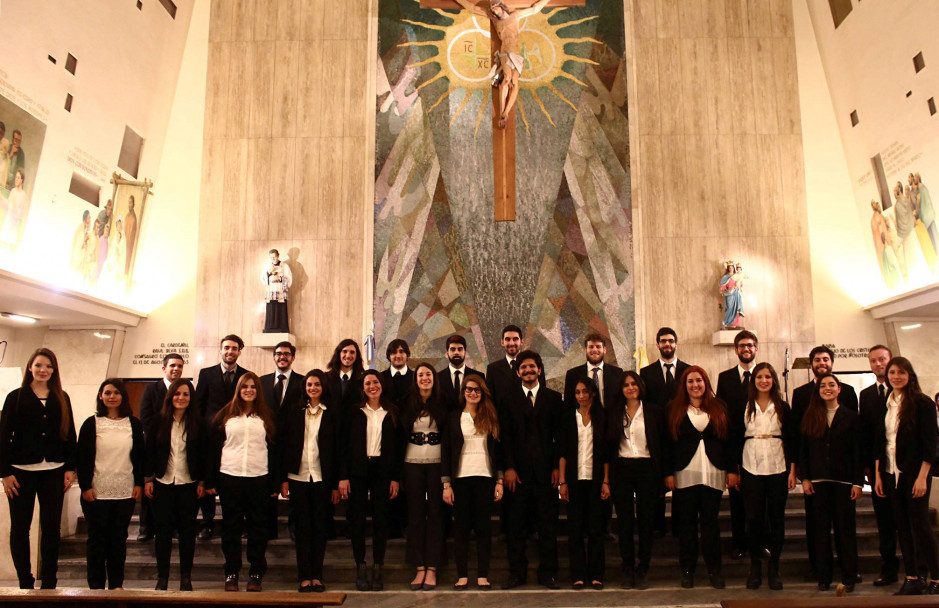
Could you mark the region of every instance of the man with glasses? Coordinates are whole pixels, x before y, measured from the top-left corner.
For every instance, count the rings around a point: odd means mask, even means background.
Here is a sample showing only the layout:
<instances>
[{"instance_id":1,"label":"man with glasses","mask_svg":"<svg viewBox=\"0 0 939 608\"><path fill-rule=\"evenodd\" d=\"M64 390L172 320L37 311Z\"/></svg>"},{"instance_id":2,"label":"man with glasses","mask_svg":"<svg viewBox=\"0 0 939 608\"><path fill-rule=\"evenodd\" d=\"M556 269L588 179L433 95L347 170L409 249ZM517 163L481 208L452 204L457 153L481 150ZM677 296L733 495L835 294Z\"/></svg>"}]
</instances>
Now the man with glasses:
<instances>
[{"instance_id":1,"label":"man with glasses","mask_svg":"<svg viewBox=\"0 0 939 608\"><path fill-rule=\"evenodd\" d=\"M716 396L726 403L730 419L742 419L745 414L752 369L756 363L755 359L758 351L758 340L755 334L747 330L742 330L734 337L734 347L738 360L738 365L722 372L718 376ZM729 489L732 529L732 557L739 560L747 554L746 520L744 502L740 489L733 487ZM751 556L751 560L758 560L761 556Z\"/></svg>"}]
</instances>

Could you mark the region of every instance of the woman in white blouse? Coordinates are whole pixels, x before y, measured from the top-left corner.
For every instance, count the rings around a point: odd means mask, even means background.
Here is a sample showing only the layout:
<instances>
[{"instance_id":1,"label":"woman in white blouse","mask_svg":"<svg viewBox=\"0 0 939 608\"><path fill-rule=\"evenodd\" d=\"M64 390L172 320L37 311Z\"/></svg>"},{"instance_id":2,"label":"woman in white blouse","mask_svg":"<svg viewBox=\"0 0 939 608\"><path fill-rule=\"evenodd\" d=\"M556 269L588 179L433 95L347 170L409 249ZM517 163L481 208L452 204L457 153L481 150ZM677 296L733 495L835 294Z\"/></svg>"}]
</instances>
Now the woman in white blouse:
<instances>
[{"instance_id":1,"label":"woman in white blouse","mask_svg":"<svg viewBox=\"0 0 939 608\"><path fill-rule=\"evenodd\" d=\"M458 579L453 588L461 591L468 587L468 564L469 532L472 527L476 530L477 548L477 587L481 590L492 590L488 575L491 547L491 527L492 503L501 501L503 494L503 472L499 420L488 388L481 375L469 374L463 380L459 396L463 409L449 414L442 454L443 501L454 507L454 548Z\"/></svg>"},{"instance_id":2,"label":"woman in white blouse","mask_svg":"<svg viewBox=\"0 0 939 608\"><path fill-rule=\"evenodd\" d=\"M205 464L207 439L203 419L196 411L191 411L189 407L194 396L193 384L188 380L180 378L170 383L160 411L147 433L147 480L144 493L151 499L156 525L155 549L158 574L156 590L167 590L173 534L177 532L179 545L180 591L192 591L191 574L195 549L198 502L204 495Z\"/></svg>"},{"instance_id":3,"label":"woman in white blouse","mask_svg":"<svg viewBox=\"0 0 939 608\"><path fill-rule=\"evenodd\" d=\"M758 589L762 582L762 564L760 558L767 537L765 523L769 525L769 558L767 576L770 589L781 590L783 586L778 570L785 529L785 508L788 494L796 485L797 429L793 422L789 405L782 398L777 374L769 363L764 362L756 365L751 371L752 380L748 389L748 400L745 410L732 412L731 428L733 439L733 469L740 467L741 475L739 485L745 504L747 534L751 559L747 588Z\"/></svg>"},{"instance_id":4,"label":"woman in white blouse","mask_svg":"<svg viewBox=\"0 0 939 608\"><path fill-rule=\"evenodd\" d=\"M96 413L84 422L79 433L77 457L78 479L81 490L81 506L88 524L87 555L87 581L91 589L123 589L127 531L137 500L141 498L144 481L145 453L144 437L141 423L131 412L129 398L122 382L117 379L107 379L100 386L97 397Z\"/></svg>"},{"instance_id":5,"label":"woman in white blouse","mask_svg":"<svg viewBox=\"0 0 939 608\"><path fill-rule=\"evenodd\" d=\"M240 570L242 566L242 530L247 529L247 558L250 565L247 591L261 591L263 578L267 568L265 553L269 534L268 521L269 498L277 493L280 485L274 443L276 431L273 415L265 403L259 389L260 383L256 374L247 371L237 382L234 398L215 415L211 429L212 445L210 453L211 462L207 471L206 490L209 494L219 493L223 517L222 548L225 560L225 591L238 591Z\"/></svg>"},{"instance_id":6,"label":"woman in white blouse","mask_svg":"<svg viewBox=\"0 0 939 608\"><path fill-rule=\"evenodd\" d=\"M725 404L714 395L708 376L702 367L690 366L681 376L676 397L669 404L668 427L672 442L672 474L666 477L666 487L673 492L674 503L677 503L679 534L679 561L682 572L681 587L692 588L698 556L698 524L700 519L701 552L704 557L712 587L722 589L725 585L721 572L721 550L718 520L721 498L725 487L738 483L736 474L725 474L729 464L728 417Z\"/></svg>"}]
</instances>

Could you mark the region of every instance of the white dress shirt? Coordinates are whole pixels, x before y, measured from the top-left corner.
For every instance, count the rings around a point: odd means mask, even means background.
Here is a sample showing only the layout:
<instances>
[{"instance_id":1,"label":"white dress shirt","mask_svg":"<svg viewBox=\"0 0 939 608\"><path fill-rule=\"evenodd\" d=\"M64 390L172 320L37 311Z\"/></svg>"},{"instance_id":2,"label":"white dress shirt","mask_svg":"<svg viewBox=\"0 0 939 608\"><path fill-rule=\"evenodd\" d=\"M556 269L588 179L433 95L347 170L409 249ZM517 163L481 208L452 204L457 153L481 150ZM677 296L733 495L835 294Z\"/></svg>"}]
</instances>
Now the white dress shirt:
<instances>
[{"instance_id":1,"label":"white dress shirt","mask_svg":"<svg viewBox=\"0 0 939 608\"><path fill-rule=\"evenodd\" d=\"M268 474L268 465L267 438L263 420L258 416L253 414L249 416L242 415L229 418L225 425L226 438L222 449L221 460L219 471L224 474L237 477L255 478Z\"/></svg>"},{"instance_id":2,"label":"white dress shirt","mask_svg":"<svg viewBox=\"0 0 939 608\"><path fill-rule=\"evenodd\" d=\"M391 375L392 377L396 377L400 375L407 375L409 368L406 366L402 368L398 368L390 365Z\"/></svg>"},{"instance_id":3,"label":"white dress shirt","mask_svg":"<svg viewBox=\"0 0 939 608\"><path fill-rule=\"evenodd\" d=\"M899 425L899 411L902 399L902 395L898 390L891 393L887 400L887 407L885 415L886 445L886 454L887 458L886 467L886 472L892 474L899 475L900 472L897 466L896 457L896 438Z\"/></svg>"},{"instance_id":4,"label":"white dress shirt","mask_svg":"<svg viewBox=\"0 0 939 608\"><path fill-rule=\"evenodd\" d=\"M537 383L534 387L530 388L523 385L521 387L523 391L524 395L531 405L533 406L537 399L537 396L540 389L540 383ZM529 398L529 392L533 395Z\"/></svg>"},{"instance_id":5,"label":"white dress shirt","mask_svg":"<svg viewBox=\"0 0 939 608\"><path fill-rule=\"evenodd\" d=\"M382 406L376 410L366 405L361 408L364 412L367 418L366 441L367 457L381 457L382 431L382 425L387 412Z\"/></svg>"},{"instance_id":6,"label":"white dress shirt","mask_svg":"<svg viewBox=\"0 0 939 608\"><path fill-rule=\"evenodd\" d=\"M587 375L592 381L594 378L594 369L598 369L597 384L598 397L602 405L605 405L604 400L604 381L603 374L604 362L602 361L598 364L595 365L587 361Z\"/></svg>"},{"instance_id":7,"label":"white dress shirt","mask_svg":"<svg viewBox=\"0 0 939 608\"><path fill-rule=\"evenodd\" d=\"M770 402L764 413L757 403L753 403L754 413L748 420L745 410L743 414L745 425L745 436L751 439L745 439L742 460L743 469L754 475L772 475L786 472L786 463L783 442L781 438L782 430L775 408L774 403Z\"/></svg>"},{"instance_id":8,"label":"white dress shirt","mask_svg":"<svg viewBox=\"0 0 939 608\"><path fill-rule=\"evenodd\" d=\"M466 376L466 365L460 368L456 368L451 365L448 366L452 384L458 391L462 382ZM459 383L457 383L455 375L458 371L460 375Z\"/></svg>"},{"instance_id":9,"label":"white dress shirt","mask_svg":"<svg viewBox=\"0 0 939 608\"><path fill-rule=\"evenodd\" d=\"M299 482L312 482L317 483L323 481L318 442L318 435L323 417L323 412L327 409L322 403L315 406L306 406L305 411L304 423L305 427L304 436L304 444L297 474L288 473L288 479Z\"/></svg>"},{"instance_id":10,"label":"white dress shirt","mask_svg":"<svg viewBox=\"0 0 939 608\"><path fill-rule=\"evenodd\" d=\"M192 482L188 467L186 440L187 435L183 420L173 420L171 427L171 437L169 454L164 475L155 480L165 485L184 485Z\"/></svg>"},{"instance_id":11,"label":"white dress shirt","mask_svg":"<svg viewBox=\"0 0 939 608\"><path fill-rule=\"evenodd\" d=\"M282 372L278 369L275 369L273 376L273 385L275 388L281 374L285 376L283 382L282 391L280 397L280 401L283 402L283 399L286 394L286 392L292 373L292 369ZM272 404L268 404L269 406Z\"/></svg>"},{"instance_id":12,"label":"white dress shirt","mask_svg":"<svg viewBox=\"0 0 939 608\"><path fill-rule=\"evenodd\" d=\"M623 432L620 439L618 454L619 458L651 458L647 443L644 415L644 408L641 402L636 413L627 426L627 412L625 407L622 423L623 427Z\"/></svg>"},{"instance_id":13,"label":"white dress shirt","mask_svg":"<svg viewBox=\"0 0 939 608\"><path fill-rule=\"evenodd\" d=\"M592 480L593 470L593 432L592 419L589 424L584 425L582 413L578 410L575 414L577 424L578 444L578 455L577 470L578 480Z\"/></svg>"},{"instance_id":14,"label":"white dress shirt","mask_svg":"<svg viewBox=\"0 0 939 608\"><path fill-rule=\"evenodd\" d=\"M707 456L703 437L699 442L696 452L685 469L675 472L676 488L682 489L699 485L703 485L723 492L725 485L724 472L713 465ZM709 423L709 415L689 405L687 414L696 430L703 431Z\"/></svg>"},{"instance_id":15,"label":"white dress shirt","mask_svg":"<svg viewBox=\"0 0 939 608\"><path fill-rule=\"evenodd\" d=\"M669 362L664 361L660 358L659 360L662 376L664 380L667 380L667 372L666 365L671 365L670 371L671 371L673 377L677 379L676 372L678 359L676 358Z\"/></svg>"}]
</instances>

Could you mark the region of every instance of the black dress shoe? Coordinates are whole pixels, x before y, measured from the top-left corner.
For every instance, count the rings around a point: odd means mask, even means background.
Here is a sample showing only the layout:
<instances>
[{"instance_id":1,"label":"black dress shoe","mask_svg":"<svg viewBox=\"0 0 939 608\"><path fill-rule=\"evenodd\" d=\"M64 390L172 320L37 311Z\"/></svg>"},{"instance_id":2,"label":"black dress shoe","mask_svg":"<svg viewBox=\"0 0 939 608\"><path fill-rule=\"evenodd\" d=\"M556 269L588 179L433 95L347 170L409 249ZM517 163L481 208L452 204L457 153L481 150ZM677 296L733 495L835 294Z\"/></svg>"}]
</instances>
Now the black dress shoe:
<instances>
[{"instance_id":1,"label":"black dress shoe","mask_svg":"<svg viewBox=\"0 0 939 608\"><path fill-rule=\"evenodd\" d=\"M683 572L681 578L681 587L684 588L689 589L694 587L694 577L693 573L689 572Z\"/></svg>"},{"instance_id":2,"label":"black dress shoe","mask_svg":"<svg viewBox=\"0 0 939 608\"><path fill-rule=\"evenodd\" d=\"M939 595L939 582L931 581L925 589L923 594L930 595Z\"/></svg>"},{"instance_id":3,"label":"black dress shoe","mask_svg":"<svg viewBox=\"0 0 939 608\"><path fill-rule=\"evenodd\" d=\"M35 588L35 579L31 576L27 579L23 579L19 581L19 589L24 590L31 590Z\"/></svg>"},{"instance_id":4,"label":"black dress shoe","mask_svg":"<svg viewBox=\"0 0 939 608\"><path fill-rule=\"evenodd\" d=\"M817 586L818 590L821 591L827 591L831 588L829 583L823 583L819 582Z\"/></svg>"},{"instance_id":5,"label":"black dress shoe","mask_svg":"<svg viewBox=\"0 0 939 608\"><path fill-rule=\"evenodd\" d=\"M541 585L547 588L552 590L556 590L560 588L560 587L555 577L539 577L538 582Z\"/></svg>"},{"instance_id":6,"label":"black dress shoe","mask_svg":"<svg viewBox=\"0 0 939 608\"><path fill-rule=\"evenodd\" d=\"M357 591L371 591L371 585L367 566L363 563L357 565L355 586Z\"/></svg>"},{"instance_id":7,"label":"black dress shoe","mask_svg":"<svg viewBox=\"0 0 939 608\"><path fill-rule=\"evenodd\" d=\"M514 589L514 588L525 585L525 581L516 575L512 574L501 587L504 590Z\"/></svg>"},{"instance_id":8,"label":"black dress shoe","mask_svg":"<svg viewBox=\"0 0 939 608\"><path fill-rule=\"evenodd\" d=\"M716 589L725 589L725 582L722 576L718 573L713 573L715 574L711 574L709 578L711 586Z\"/></svg>"},{"instance_id":9,"label":"black dress shoe","mask_svg":"<svg viewBox=\"0 0 939 608\"><path fill-rule=\"evenodd\" d=\"M179 591L185 591L189 592L193 591L192 581L190 575L184 575L180 579Z\"/></svg>"},{"instance_id":10,"label":"black dress shoe","mask_svg":"<svg viewBox=\"0 0 939 608\"><path fill-rule=\"evenodd\" d=\"M649 584L647 578L646 572L640 570L635 573L635 588L639 590L645 590L649 588Z\"/></svg>"},{"instance_id":11,"label":"black dress shoe","mask_svg":"<svg viewBox=\"0 0 939 608\"><path fill-rule=\"evenodd\" d=\"M872 584L876 587L880 587L889 585L898 582L898 575L894 573L895 574L886 574L882 573Z\"/></svg>"},{"instance_id":12,"label":"black dress shoe","mask_svg":"<svg viewBox=\"0 0 939 608\"><path fill-rule=\"evenodd\" d=\"M154 538L154 533L148 528L144 527L140 527L136 540L138 542L148 542Z\"/></svg>"},{"instance_id":13,"label":"black dress shoe","mask_svg":"<svg viewBox=\"0 0 939 608\"><path fill-rule=\"evenodd\" d=\"M236 574L231 574L226 577L225 584L225 588L224 588L226 592L235 592L239 591L239 576Z\"/></svg>"},{"instance_id":14,"label":"black dress shoe","mask_svg":"<svg viewBox=\"0 0 939 608\"><path fill-rule=\"evenodd\" d=\"M168 577L158 577L154 590L159 591L166 591L168 588Z\"/></svg>"},{"instance_id":15,"label":"black dress shoe","mask_svg":"<svg viewBox=\"0 0 939 608\"><path fill-rule=\"evenodd\" d=\"M921 595L926 589L926 584L924 580L917 578L912 578L914 579L907 578L899 590L893 595Z\"/></svg>"},{"instance_id":16,"label":"black dress shoe","mask_svg":"<svg viewBox=\"0 0 939 608\"><path fill-rule=\"evenodd\" d=\"M313 582L311 586L312 591L316 593L322 593L326 591L326 587L323 583L319 582Z\"/></svg>"},{"instance_id":17,"label":"black dress shoe","mask_svg":"<svg viewBox=\"0 0 939 608\"><path fill-rule=\"evenodd\" d=\"M245 589L249 592L260 592L262 589L262 576L259 574L249 574L249 581Z\"/></svg>"},{"instance_id":18,"label":"black dress shoe","mask_svg":"<svg viewBox=\"0 0 939 608\"><path fill-rule=\"evenodd\" d=\"M731 556L734 559L741 559L747 555L748 551L744 548L738 548L733 549Z\"/></svg>"},{"instance_id":19,"label":"black dress shoe","mask_svg":"<svg viewBox=\"0 0 939 608\"><path fill-rule=\"evenodd\" d=\"M762 563L758 560L751 560L750 568L746 584L746 588L751 590L760 588L762 581Z\"/></svg>"},{"instance_id":20,"label":"black dress shoe","mask_svg":"<svg viewBox=\"0 0 939 608\"><path fill-rule=\"evenodd\" d=\"M783 584L778 572L778 566L771 563L768 568L767 576L769 589L777 591L783 589Z\"/></svg>"},{"instance_id":21,"label":"black dress shoe","mask_svg":"<svg viewBox=\"0 0 939 608\"><path fill-rule=\"evenodd\" d=\"M312 593L313 589L312 585L301 585L299 586L298 587L298 592L301 593Z\"/></svg>"},{"instance_id":22,"label":"black dress shoe","mask_svg":"<svg viewBox=\"0 0 939 608\"><path fill-rule=\"evenodd\" d=\"M372 569L371 584L371 591L382 591L383 589L382 564L375 564Z\"/></svg>"},{"instance_id":23,"label":"black dress shoe","mask_svg":"<svg viewBox=\"0 0 939 608\"><path fill-rule=\"evenodd\" d=\"M630 589L634 588L636 583L634 570L631 568L623 568L622 572L622 576L621 589Z\"/></svg>"},{"instance_id":24,"label":"black dress shoe","mask_svg":"<svg viewBox=\"0 0 939 608\"><path fill-rule=\"evenodd\" d=\"M201 541L207 541L211 539L213 535L214 529L211 527L203 527L197 535L197 539Z\"/></svg>"},{"instance_id":25,"label":"black dress shoe","mask_svg":"<svg viewBox=\"0 0 939 608\"><path fill-rule=\"evenodd\" d=\"M57 578L52 578L50 579L42 579L40 586L40 590L52 590L56 589L57 583Z\"/></svg>"},{"instance_id":26,"label":"black dress shoe","mask_svg":"<svg viewBox=\"0 0 939 608\"><path fill-rule=\"evenodd\" d=\"M769 548L763 548L762 552L762 556L764 559L768 559L772 557L772 554Z\"/></svg>"}]
</instances>

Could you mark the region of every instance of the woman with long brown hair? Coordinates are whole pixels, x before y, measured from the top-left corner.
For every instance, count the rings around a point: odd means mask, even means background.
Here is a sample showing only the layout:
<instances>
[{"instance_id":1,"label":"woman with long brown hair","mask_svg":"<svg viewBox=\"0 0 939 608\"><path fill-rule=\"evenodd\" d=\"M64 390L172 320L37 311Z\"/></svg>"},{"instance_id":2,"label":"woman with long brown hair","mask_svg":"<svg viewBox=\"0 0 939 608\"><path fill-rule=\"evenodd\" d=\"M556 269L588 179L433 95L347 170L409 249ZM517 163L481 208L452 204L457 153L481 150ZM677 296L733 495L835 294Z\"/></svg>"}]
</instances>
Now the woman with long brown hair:
<instances>
[{"instance_id":1,"label":"woman with long brown hair","mask_svg":"<svg viewBox=\"0 0 939 608\"><path fill-rule=\"evenodd\" d=\"M30 565L30 529L37 496L40 510L40 544L42 589L56 588L63 495L76 479L76 435L69 396L62 389L59 366L55 355L50 349L40 348L33 353L27 363L21 387L12 391L7 395L0 418L0 474L10 510L10 551L21 589L33 589L35 582Z\"/></svg>"},{"instance_id":2,"label":"woman with long brown hair","mask_svg":"<svg viewBox=\"0 0 939 608\"><path fill-rule=\"evenodd\" d=\"M931 468L935 459L937 448L936 410L930 399L921 390L917 376L909 360L903 357L895 357L887 364L886 375L892 389L887 402L887 413L879 424L875 490L879 496L891 498L906 574L906 580L897 595L939 594L939 553L935 535L931 525L928 509L931 486ZM918 576L927 570L931 579L928 584Z\"/></svg>"},{"instance_id":3,"label":"woman with long brown hair","mask_svg":"<svg viewBox=\"0 0 939 608\"><path fill-rule=\"evenodd\" d=\"M492 503L500 501L503 496L503 467L498 416L488 388L483 378L475 374L468 374L463 380L459 397L463 409L451 413L447 424L442 453L443 500L454 508L454 547L458 578L454 589L461 590L468 588L468 550L470 529L475 527L477 542L477 587L482 590L491 590L488 574L491 549L491 525Z\"/></svg>"},{"instance_id":4,"label":"woman with long brown hair","mask_svg":"<svg viewBox=\"0 0 939 608\"><path fill-rule=\"evenodd\" d=\"M233 399L217 413L213 420L211 429L212 445L206 483L208 494L219 493L223 516L222 548L225 559L225 591L238 591L242 558L241 538L243 529L247 529L247 557L250 564L248 591L261 591L263 578L267 568L265 553L268 537L268 519L269 497L277 493L280 485L274 441L276 434L275 421L261 394L259 378L252 372L248 372L238 379Z\"/></svg>"},{"instance_id":5,"label":"woman with long brown hair","mask_svg":"<svg viewBox=\"0 0 939 608\"><path fill-rule=\"evenodd\" d=\"M668 427L672 442L672 473L666 477L666 487L673 492L673 498L678 510L681 580L682 588L692 588L698 556L698 524L700 519L701 550L708 570L711 586L720 589L726 586L720 572L722 567L718 515L724 487L737 484L737 474L725 473L730 463L729 448L729 422L725 403L715 396L706 372L702 367L691 366L682 374L676 396L669 404Z\"/></svg>"},{"instance_id":6,"label":"woman with long brown hair","mask_svg":"<svg viewBox=\"0 0 939 608\"><path fill-rule=\"evenodd\" d=\"M857 576L858 560L856 529L856 501L862 494L863 472L858 433L858 413L838 404L841 384L833 374L826 373L817 377L810 403L801 421L799 468L801 472L803 489L806 495L814 496L815 548L819 590L829 590L832 581L833 558L829 533L833 527L839 540L839 554L844 592L853 592Z\"/></svg>"}]
</instances>

